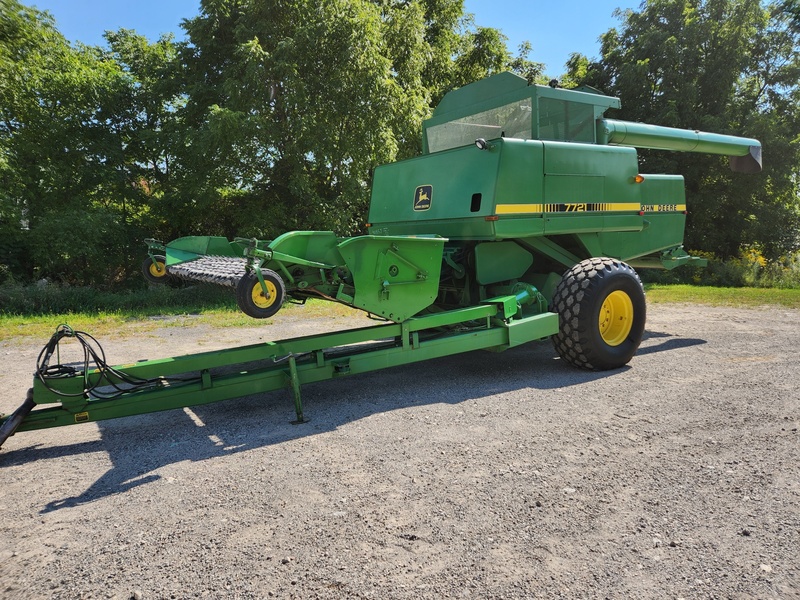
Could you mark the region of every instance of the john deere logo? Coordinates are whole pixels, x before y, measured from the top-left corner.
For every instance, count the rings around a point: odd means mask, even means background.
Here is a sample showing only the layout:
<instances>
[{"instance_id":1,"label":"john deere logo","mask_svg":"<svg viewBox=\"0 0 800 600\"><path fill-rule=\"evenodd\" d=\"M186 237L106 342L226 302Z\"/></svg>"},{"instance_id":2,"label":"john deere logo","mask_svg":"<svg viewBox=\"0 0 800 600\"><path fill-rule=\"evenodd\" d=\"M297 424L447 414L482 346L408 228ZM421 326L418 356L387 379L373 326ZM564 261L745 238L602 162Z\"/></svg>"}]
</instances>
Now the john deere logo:
<instances>
[{"instance_id":1,"label":"john deere logo","mask_svg":"<svg viewBox=\"0 0 800 600\"><path fill-rule=\"evenodd\" d=\"M416 188L414 200L414 211L425 211L430 209L432 200L432 185L424 185Z\"/></svg>"}]
</instances>

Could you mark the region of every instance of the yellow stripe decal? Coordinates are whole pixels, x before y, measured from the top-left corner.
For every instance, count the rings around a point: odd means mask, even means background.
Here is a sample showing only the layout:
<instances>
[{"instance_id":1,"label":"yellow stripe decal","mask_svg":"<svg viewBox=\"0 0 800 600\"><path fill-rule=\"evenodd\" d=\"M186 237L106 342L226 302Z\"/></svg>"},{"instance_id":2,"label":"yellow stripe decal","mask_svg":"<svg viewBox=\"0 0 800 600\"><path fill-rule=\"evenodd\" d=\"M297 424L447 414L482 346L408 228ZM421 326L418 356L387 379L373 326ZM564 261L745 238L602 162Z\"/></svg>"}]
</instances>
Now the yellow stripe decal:
<instances>
[{"instance_id":1,"label":"yellow stripe decal","mask_svg":"<svg viewBox=\"0 0 800 600\"><path fill-rule=\"evenodd\" d=\"M539 213L543 212L543 204L498 204L496 207L496 214L530 213Z\"/></svg>"},{"instance_id":2,"label":"yellow stripe decal","mask_svg":"<svg viewBox=\"0 0 800 600\"><path fill-rule=\"evenodd\" d=\"M500 204L496 205L496 214L560 213L567 212L592 212L603 211L610 212L641 211L643 206L638 203L553 203L549 204ZM653 210L658 210L658 206L654 206ZM679 208L672 210L682 210Z\"/></svg>"},{"instance_id":3,"label":"yellow stripe decal","mask_svg":"<svg viewBox=\"0 0 800 600\"><path fill-rule=\"evenodd\" d=\"M603 206L609 207L602 210L611 211L637 211L637 212L641 210L641 204L637 203L610 203Z\"/></svg>"},{"instance_id":4,"label":"yellow stripe decal","mask_svg":"<svg viewBox=\"0 0 800 600\"><path fill-rule=\"evenodd\" d=\"M642 205L642 210L645 212L686 212L686 204L661 204L659 205Z\"/></svg>"}]
</instances>

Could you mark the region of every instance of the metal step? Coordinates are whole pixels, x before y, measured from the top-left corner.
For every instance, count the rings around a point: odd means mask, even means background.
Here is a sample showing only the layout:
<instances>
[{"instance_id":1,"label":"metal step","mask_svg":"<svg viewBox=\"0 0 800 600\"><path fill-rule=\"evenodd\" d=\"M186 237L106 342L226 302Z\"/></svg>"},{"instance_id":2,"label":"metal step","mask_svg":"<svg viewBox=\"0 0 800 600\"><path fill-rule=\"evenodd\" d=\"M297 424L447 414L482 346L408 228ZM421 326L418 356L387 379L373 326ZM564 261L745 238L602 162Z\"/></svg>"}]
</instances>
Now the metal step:
<instances>
[{"instance_id":1,"label":"metal step","mask_svg":"<svg viewBox=\"0 0 800 600\"><path fill-rule=\"evenodd\" d=\"M168 273L181 279L225 286L235 288L238 282L245 274L246 259L235 257L211 256L203 256L194 260L167 267Z\"/></svg>"}]
</instances>

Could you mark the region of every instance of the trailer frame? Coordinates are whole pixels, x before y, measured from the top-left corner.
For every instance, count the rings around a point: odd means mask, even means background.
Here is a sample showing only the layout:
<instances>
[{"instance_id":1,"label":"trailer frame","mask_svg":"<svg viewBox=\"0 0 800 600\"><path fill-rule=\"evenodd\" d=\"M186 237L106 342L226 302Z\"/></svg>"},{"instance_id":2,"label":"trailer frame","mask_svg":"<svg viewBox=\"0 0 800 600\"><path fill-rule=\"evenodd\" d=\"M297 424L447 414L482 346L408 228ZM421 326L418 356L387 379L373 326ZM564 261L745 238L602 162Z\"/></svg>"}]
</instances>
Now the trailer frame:
<instances>
[{"instance_id":1,"label":"trailer frame","mask_svg":"<svg viewBox=\"0 0 800 600\"><path fill-rule=\"evenodd\" d=\"M0 420L0 445L14 433L90 422L205 404L289 388L294 401L295 423L306 422L300 391L303 385L478 350L502 351L530 341L546 338L558 332L558 314L545 311L524 314L523 306L536 311L542 308L541 298L533 287L527 286L516 294L490 299L477 306L410 318L400 323L391 323L167 358L142 361L105 370L73 371L66 375L47 377L37 373L32 389L20 409ZM124 388L110 397L105 396L104 388ZM126 388L131 380L148 382L141 387Z\"/></svg>"}]
</instances>

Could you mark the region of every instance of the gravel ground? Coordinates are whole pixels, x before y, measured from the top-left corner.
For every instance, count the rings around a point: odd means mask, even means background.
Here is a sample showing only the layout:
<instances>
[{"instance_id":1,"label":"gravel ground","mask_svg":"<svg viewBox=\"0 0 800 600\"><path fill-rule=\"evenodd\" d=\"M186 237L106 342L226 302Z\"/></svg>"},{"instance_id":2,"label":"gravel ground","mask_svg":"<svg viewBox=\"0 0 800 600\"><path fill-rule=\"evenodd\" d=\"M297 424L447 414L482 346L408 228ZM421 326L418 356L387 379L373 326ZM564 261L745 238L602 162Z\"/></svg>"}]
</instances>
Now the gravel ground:
<instances>
[{"instance_id":1,"label":"gravel ground","mask_svg":"<svg viewBox=\"0 0 800 600\"><path fill-rule=\"evenodd\" d=\"M646 338L629 367L606 373L580 372L561 363L549 343L530 344L501 354L478 352L304 387L307 424L294 425L290 393L279 392L201 407L16 435L0 451L0 597L5 598L687 598L800 598L800 368L800 311L776 308L739 309L654 304L649 310ZM301 309L258 329L213 329L186 324L131 338L101 340L112 364L166 356L359 324L357 319L303 321ZM10 412L22 401L43 339L1 342L0 411Z\"/></svg>"}]
</instances>

